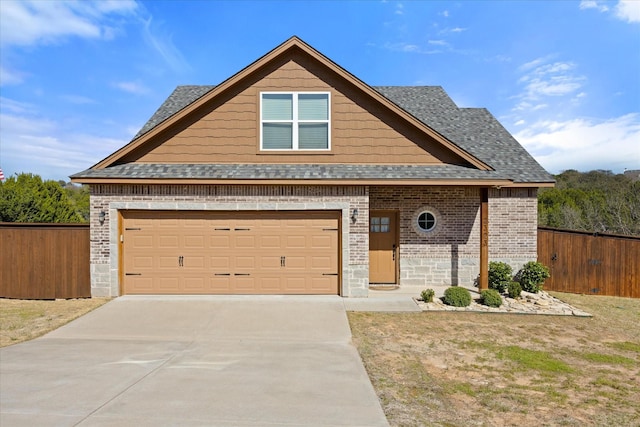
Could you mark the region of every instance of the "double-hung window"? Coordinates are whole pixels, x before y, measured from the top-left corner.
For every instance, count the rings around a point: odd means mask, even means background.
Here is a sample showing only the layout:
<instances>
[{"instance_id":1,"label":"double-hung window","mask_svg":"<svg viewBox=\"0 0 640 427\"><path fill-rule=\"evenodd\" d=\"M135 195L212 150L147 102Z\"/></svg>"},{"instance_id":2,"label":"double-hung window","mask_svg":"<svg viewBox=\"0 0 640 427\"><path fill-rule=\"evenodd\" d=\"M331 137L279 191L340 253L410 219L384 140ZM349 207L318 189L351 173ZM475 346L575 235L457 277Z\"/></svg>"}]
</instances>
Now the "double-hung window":
<instances>
[{"instance_id":1,"label":"double-hung window","mask_svg":"<svg viewBox=\"0 0 640 427\"><path fill-rule=\"evenodd\" d=\"M330 94L326 92L263 92L261 96L261 127L260 131L261 143L261 150L330 150Z\"/></svg>"}]
</instances>

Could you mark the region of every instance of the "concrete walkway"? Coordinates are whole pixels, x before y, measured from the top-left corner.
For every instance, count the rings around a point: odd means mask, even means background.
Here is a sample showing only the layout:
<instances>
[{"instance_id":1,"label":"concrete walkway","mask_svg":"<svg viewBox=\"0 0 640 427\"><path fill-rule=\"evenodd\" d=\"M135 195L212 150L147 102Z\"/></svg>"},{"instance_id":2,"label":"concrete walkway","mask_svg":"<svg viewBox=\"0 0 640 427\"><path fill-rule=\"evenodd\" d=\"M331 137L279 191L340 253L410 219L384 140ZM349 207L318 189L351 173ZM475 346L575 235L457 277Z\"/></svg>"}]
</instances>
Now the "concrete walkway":
<instances>
[{"instance_id":1,"label":"concrete walkway","mask_svg":"<svg viewBox=\"0 0 640 427\"><path fill-rule=\"evenodd\" d=\"M0 349L0 426L123 426L388 426L386 419L351 338L343 299L339 297L121 297L40 339Z\"/></svg>"}]
</instances>

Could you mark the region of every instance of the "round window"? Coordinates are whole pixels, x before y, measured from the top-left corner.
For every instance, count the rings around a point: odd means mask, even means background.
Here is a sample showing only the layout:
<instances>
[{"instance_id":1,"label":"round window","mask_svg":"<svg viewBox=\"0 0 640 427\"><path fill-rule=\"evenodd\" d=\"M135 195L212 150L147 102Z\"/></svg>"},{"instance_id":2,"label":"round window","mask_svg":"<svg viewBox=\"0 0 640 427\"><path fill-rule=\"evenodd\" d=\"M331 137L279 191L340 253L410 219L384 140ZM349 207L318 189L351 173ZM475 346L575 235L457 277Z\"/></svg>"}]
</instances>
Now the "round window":
<instances>
[{"instance_id":1,"label":"round window","mask_svg":"<svg viewBox=\"0 0 640 427\"><path fill-rule=\"evenodd\" d=\"M419 214L417 221L418 226L421 231L431 231L435 228L436 224L436 217L432 212L426 211Z\"/></svg>"}]
</instances>

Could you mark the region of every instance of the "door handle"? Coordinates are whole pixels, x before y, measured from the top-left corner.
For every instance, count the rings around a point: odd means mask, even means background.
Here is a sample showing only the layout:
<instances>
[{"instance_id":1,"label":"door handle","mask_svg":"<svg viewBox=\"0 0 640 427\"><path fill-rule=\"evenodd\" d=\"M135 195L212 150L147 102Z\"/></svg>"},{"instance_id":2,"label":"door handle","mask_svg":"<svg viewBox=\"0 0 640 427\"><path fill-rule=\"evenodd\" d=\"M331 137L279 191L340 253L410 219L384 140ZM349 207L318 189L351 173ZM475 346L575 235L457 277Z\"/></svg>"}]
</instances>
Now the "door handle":
<instances>
[{"instance_id":1,"label":"door handle","mask_svg":"<svg viewBox=\"0 0 640 427\"><path fill-rule=\"evenodd\" d=\"M183 256L179 256L178 261L180 267L183 267L183 262L184 258Z\"/></svg>"},{"instance_id":2,"label":"door handle","mask_svg":"<svg viewBox=\"0 0 640 427\"><path fill-rule=\"evenodd\" d=\"M392 260L395 261L396 259L396 253L397 247L395 243L392 247Z\"/></svg>"}]
</instances>

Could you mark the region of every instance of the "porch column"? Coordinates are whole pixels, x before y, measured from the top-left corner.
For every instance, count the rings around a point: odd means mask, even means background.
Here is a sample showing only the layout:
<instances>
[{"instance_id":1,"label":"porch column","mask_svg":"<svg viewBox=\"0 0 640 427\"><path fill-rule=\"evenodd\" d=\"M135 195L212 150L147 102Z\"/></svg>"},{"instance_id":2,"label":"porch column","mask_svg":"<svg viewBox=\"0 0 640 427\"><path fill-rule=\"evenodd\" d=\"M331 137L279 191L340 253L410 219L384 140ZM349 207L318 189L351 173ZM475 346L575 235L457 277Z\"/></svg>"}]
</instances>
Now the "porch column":
<instances>
[{"instance_id":1,"label":"porch column","mask_svg":"<svg viewBox=\"0 0 640 427\"><path fill-rule=\"evenodd\" d=\"M488 289L488 266L489 262L488 257L488 253L489 249L488 244L489 237L488 202L488 188L481 188L480 195L480 266L479 289L482 290Z\"/></svg>"}]
</instances>

